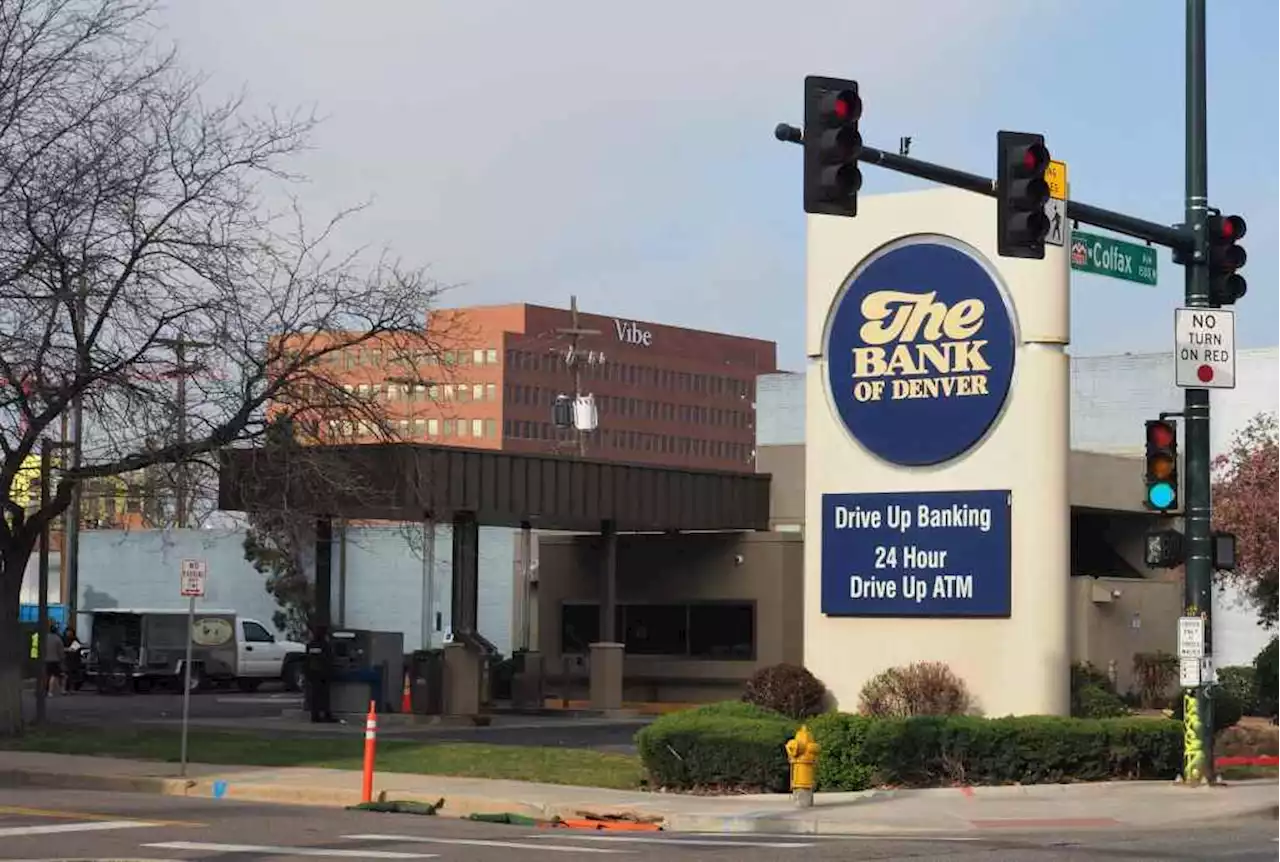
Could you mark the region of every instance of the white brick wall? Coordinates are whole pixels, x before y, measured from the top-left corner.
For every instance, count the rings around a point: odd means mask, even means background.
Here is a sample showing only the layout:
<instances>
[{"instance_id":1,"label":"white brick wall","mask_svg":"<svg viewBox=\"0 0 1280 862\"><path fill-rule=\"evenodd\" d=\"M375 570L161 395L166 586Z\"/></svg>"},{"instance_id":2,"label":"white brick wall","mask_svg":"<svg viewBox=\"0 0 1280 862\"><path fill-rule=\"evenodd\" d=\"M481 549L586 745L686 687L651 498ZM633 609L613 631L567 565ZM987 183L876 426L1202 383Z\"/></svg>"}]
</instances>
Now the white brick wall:
<instances>
[{"instance_id":1,"label":"white brick wall","mask_svg":"<svg viewBox=\"0 0 1280 862\"><path fill-rule=\"evenodd\" d=\"M79 599L81 609L118 608L184 609L187 602L178 595L178 562L185 557L206 559L209 567L208 594L198 605L209 608L228 609L269 624L277 606L265 589L265 578L244 561L242 530L104 531L83 531ZM350 529L347 547L345 626L404 632L406 649L419 647L423 564L413 547L398 527ZM480 528L480 578L477 619L482 634L504 653L511 651L511 582L514 548L513 529ZM436 541L436 594L444 628L448 627L451 596L451 533L448 526L439 526ZM335 540L333 612L336 623L338 612L339 551ZM34 601L36 591L33 574L24 585ZM56 584L56 564L50 577Z\"/></svg>"}]
</instances>

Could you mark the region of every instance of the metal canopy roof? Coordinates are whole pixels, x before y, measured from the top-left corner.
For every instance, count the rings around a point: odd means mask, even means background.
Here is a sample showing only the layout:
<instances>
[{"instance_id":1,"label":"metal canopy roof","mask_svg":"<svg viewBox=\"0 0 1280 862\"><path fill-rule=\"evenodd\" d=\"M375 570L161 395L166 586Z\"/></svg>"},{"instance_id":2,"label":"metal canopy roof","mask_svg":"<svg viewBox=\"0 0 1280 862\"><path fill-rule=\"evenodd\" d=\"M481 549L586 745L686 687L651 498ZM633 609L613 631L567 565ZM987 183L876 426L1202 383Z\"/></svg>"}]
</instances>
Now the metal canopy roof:
<instances>
[{"instance_id":1,"label":"metal canopy roof","mask_svg":"<svg viewBox=\"0 0 1280 862\"><path fill-rule=\"evenodd\" d=\"M604 521L612 521L620 532L768 530L770 475L648 466L556 456L414 444L373 444L349 446L304 447L272 460L262 449L229 449L220 454L219 507L225 510L291 509L315 515L349 519L420 521L429 514L441 522L451 520L455 512L473 512L482 525L515 527L526 521L537 529L597 532Z\"/></svg>"}]
</instances>

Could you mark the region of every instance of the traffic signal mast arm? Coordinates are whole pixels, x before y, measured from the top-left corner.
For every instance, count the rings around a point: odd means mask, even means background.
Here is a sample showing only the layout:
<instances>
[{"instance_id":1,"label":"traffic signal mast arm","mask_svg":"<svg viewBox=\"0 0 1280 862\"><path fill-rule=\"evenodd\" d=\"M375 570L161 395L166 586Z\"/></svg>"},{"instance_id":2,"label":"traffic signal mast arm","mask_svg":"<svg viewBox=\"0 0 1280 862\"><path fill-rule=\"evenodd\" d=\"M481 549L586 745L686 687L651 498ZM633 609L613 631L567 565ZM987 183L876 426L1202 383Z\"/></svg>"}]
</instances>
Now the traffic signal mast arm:
<instances>
[{"instance_id":1,"label":"traffic signal mast arm","mask_svg":"<svg viewBox=\"0 0 1280 862\"><path fill-rule=\"evenodd\" d=\"M1068 219L1103 228L1182 252L1194 253L1196 248L1193 231L1180 226L1167 226L1075 201L1068 201L1066 213ZM863 145L857 161L896 172L925 179L990 197L996 197L998 184L993 179ZM803 132L799 129L783 124L776 129L775 136L782 142L803 143Z\"/></svg>"}]
</instances>

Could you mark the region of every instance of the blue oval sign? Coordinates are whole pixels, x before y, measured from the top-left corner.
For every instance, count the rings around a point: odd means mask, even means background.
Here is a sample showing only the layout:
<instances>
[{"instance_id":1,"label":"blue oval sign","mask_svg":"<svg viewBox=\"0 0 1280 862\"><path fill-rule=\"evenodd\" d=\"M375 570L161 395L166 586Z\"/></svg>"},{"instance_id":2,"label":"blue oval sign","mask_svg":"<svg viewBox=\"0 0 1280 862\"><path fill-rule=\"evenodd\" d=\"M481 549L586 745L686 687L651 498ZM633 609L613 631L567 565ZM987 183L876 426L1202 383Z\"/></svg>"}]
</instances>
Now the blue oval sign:
<instances>
[{"instance_id":1,"label":"blue oval sign","mask_svg":"<svg viewBox=\"0 0 1280 862\"><path fill-rule=\"evenodd\" d=\"M978 443L999 416L1010 390L1015 356L1014 324L1000 286L979 253L947 237L926 236L901 239L877 252L854 271L835 304L828 327L827 346L830 391L839 417L852 436L873 454L889 462L907 467L942 463L962 455Z\"/></svg>"}]
</instances>

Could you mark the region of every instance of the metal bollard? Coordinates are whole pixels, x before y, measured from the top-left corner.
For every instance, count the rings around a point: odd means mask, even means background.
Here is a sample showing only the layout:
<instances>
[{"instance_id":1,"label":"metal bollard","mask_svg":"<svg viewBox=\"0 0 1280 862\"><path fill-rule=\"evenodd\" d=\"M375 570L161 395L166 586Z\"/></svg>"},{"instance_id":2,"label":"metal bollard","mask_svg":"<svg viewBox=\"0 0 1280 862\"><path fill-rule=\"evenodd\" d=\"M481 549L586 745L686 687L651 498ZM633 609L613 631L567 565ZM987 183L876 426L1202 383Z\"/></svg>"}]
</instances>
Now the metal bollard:
<instances>
[{"instance_id":1,"label":"metal bollard","mask_svg":"<svg viewBox=\"0 0 1280 862\"><path fill-rule=\"evenodd\" d=\"M802 726L793 738L784 745L790 765L790 783L793 799L798 807L812 807L814 790L816 782L816 765L821 746L814 741L806 726Z\"/></svg>"}]
</instances>

